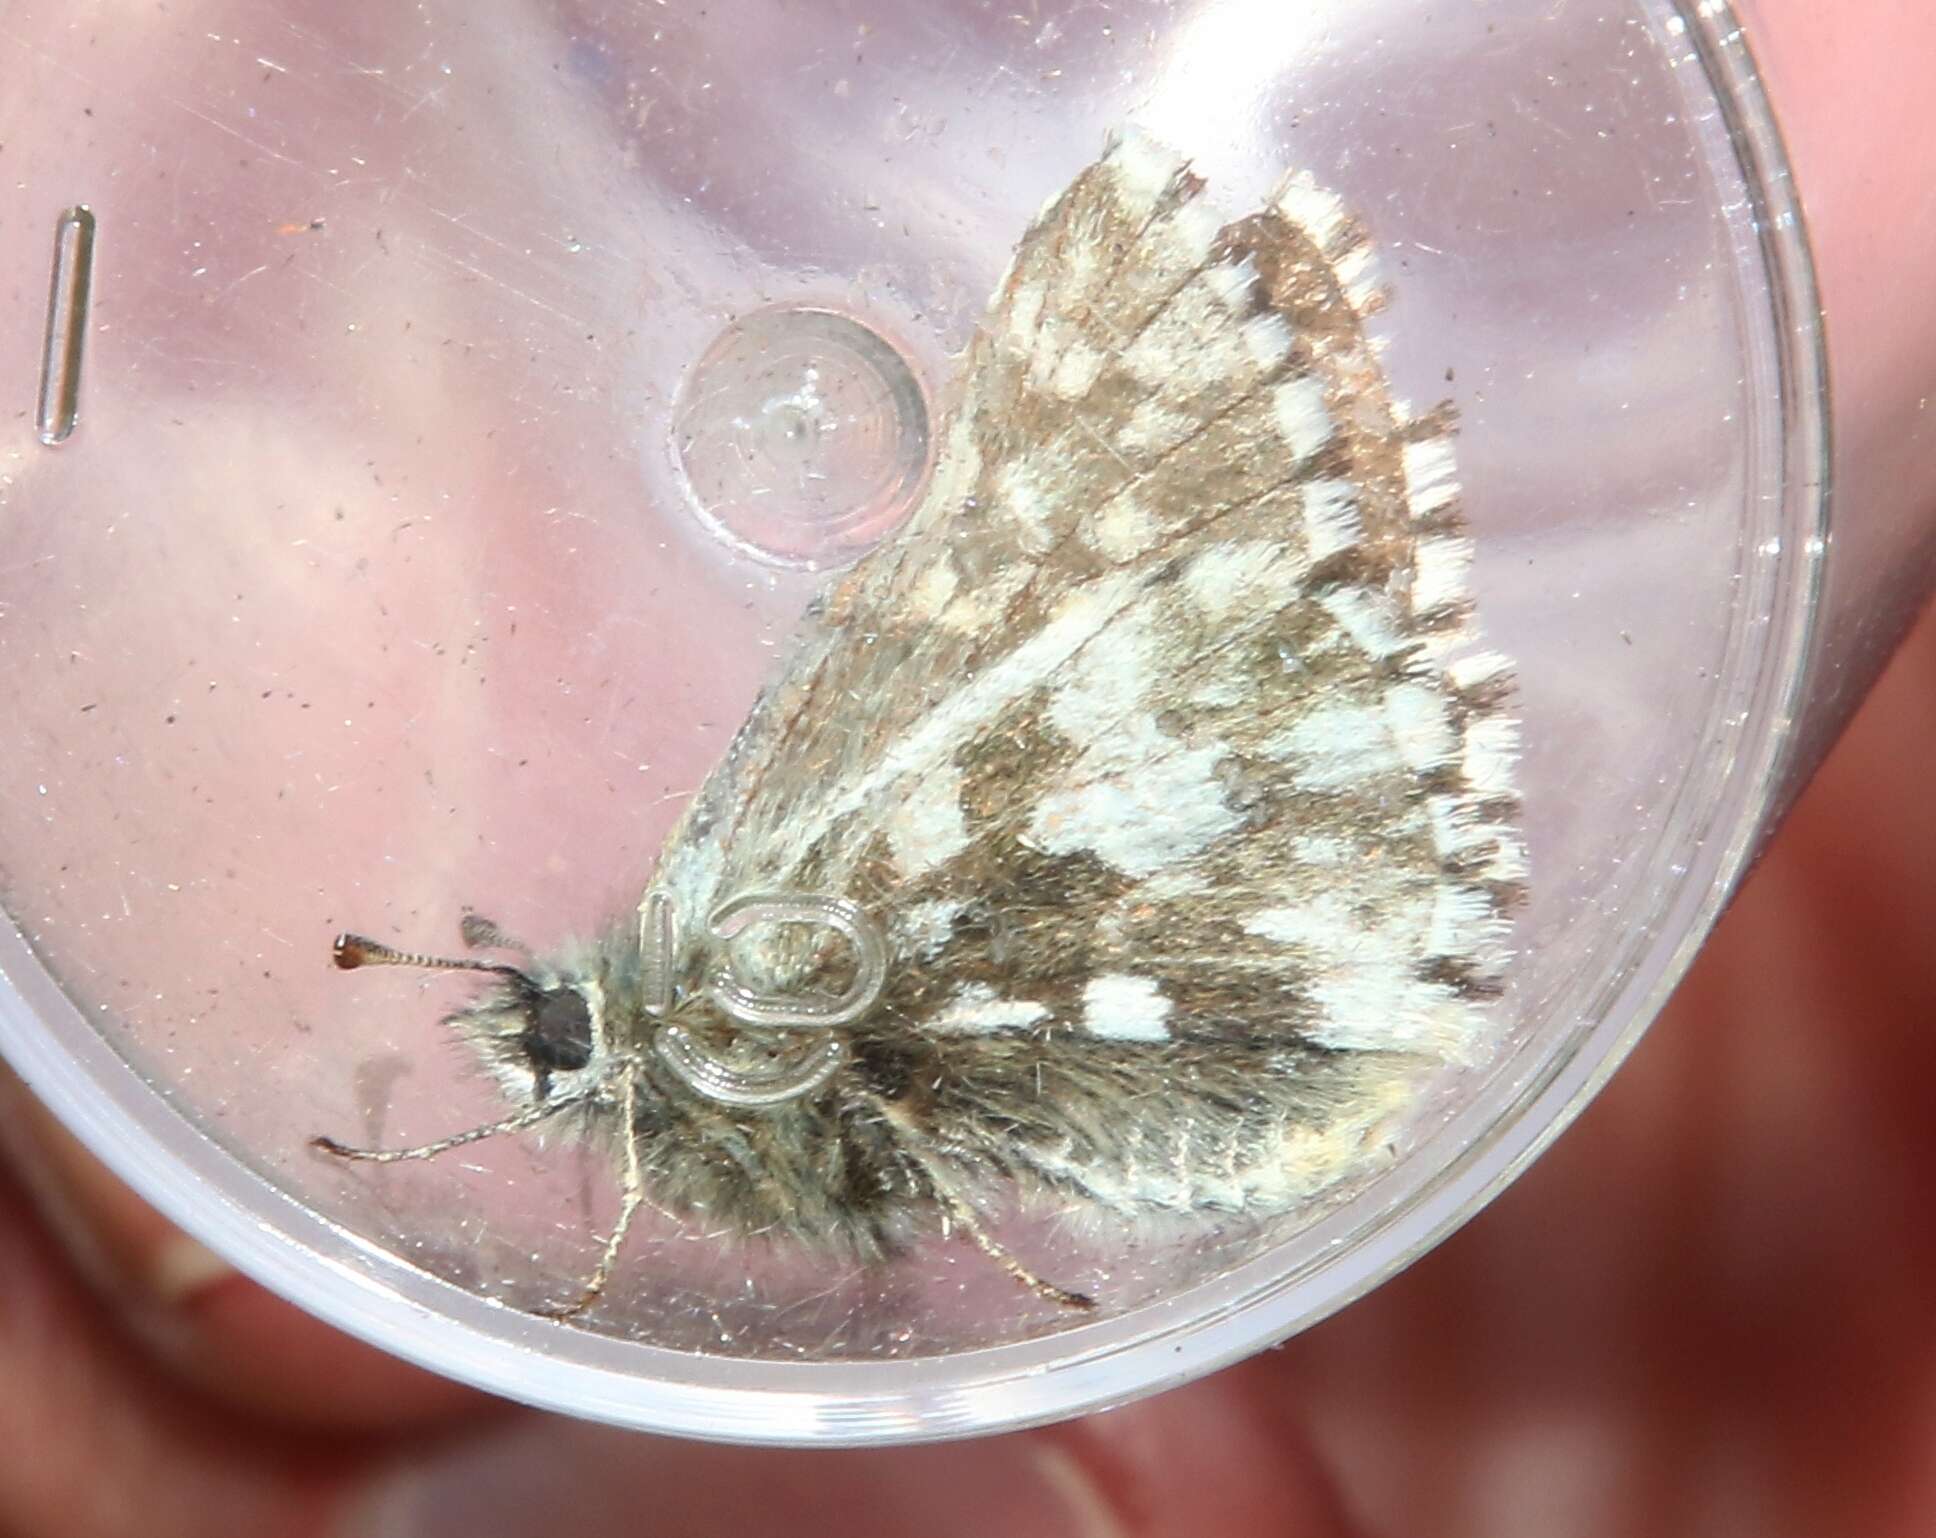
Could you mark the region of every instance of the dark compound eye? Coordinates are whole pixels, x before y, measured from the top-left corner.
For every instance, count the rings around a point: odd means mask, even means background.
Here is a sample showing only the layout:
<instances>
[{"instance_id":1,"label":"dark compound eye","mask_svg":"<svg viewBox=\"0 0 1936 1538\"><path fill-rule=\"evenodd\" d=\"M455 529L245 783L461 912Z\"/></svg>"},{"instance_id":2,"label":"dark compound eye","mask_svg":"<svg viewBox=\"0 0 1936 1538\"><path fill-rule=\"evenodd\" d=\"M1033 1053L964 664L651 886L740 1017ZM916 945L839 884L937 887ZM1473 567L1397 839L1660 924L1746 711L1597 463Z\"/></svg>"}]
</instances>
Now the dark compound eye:
<instances>
[{"instance_id":1,"label":"dark compound eye","mask_svg":"<svg viewBox=\"0 0 1936 1538\"><path fill-rule=\"evenodd\" d=\"M585 1067L592 1054L592 1025L589 1005L576 988L564 986L538 994L527 1007L527 1024L522 1043L536 1067L543 1071L571 1071Z\"/></svg>"}]
</instances>

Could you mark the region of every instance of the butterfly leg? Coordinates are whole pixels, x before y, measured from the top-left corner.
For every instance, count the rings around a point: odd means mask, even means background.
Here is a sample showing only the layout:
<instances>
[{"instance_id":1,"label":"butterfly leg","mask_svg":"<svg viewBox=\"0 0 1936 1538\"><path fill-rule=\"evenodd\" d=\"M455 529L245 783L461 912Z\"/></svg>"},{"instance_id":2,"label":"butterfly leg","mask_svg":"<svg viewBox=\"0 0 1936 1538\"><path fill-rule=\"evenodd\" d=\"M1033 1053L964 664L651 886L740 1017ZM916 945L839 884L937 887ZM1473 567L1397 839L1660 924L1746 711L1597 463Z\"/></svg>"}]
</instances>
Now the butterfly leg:
<instances>
[{"instance_id":1,"label":"butterfly leg","mask_svg":"<svg viewBox=\"0 0 1936 1538\"><path fill-rule=\"evenodd\" d=\"M639 1139L635 1129L638 1093L636 1068L626 1073L623 1101L623 1122L625 1142L621 1208L613 1230L604 1247L599 1263L577 1298L569 1304L540 1310L547 1318L568 1319L578 1315L600 1298L609 1280L638 1209L644 1203L646 1187L639 1151Z\"/></svg>"},{"instance_id":2,"label":"butterfly leg","mask_svg":"<svg viewBox=\"0 0 1936 1538\"><path fill-rule=\"evenodd\" d=\"M489 1137L522 1131L568 1107L582 1102L583 1096L534 1106L514 1116L429 1143L408 1148L388 1150L350 1147L322 1134L309 1139L310 1146L333 1156L348 1160L383 1163L429 1158Z\"/></svg>"},{"instance_id":3,"label":"butterfly leg","mask_svg":"<svg viewBox=\"0 0 1936 1538\"><path fill-rule=\"evenodd\" d=\"M1094 1300L1087 1295L1057 1285L1036 1274L988 1232L971 1202L960 1190L941 1159L935 1157L929 1140L902 1108L890 1102L876 1099L873 1104L888 1124L900 1135L904 1146L916 1162L939 1203L950 1227L959 1229L978 1249L1027 1289L1049 1302L1084 1311L1095 1308Z\"/></svg>"},{"instance_id":4,"label":"butterfly leg","mask_svg":"<svg viewBox=\"0 0 1936 1538\"><path fill-rule=\"evenodd\" d=\"M953 1226L957 1227L987 1256L1025 1287L1047 1301L1063 1306L1086 1311L1095 1308L1094 1300L1085 1294L1061 1287L1034 1273L982 1226L975 1211L965 1200L936 1183L937 1195Z\"/></svg>"}]
</instances>

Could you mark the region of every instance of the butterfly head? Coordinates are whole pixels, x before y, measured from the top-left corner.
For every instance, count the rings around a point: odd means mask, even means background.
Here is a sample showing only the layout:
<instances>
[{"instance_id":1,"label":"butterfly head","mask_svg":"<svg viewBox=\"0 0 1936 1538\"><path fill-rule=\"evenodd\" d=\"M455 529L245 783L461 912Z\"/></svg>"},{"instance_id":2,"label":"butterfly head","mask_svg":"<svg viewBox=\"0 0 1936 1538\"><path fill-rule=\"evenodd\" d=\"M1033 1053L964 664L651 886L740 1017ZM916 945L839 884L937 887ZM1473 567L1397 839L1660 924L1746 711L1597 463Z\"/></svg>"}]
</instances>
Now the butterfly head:
<instances>
[{"instance_id":1,"label":"butterfly head","mask_svg":"<svg viewBox=\"0 0 1936 1538\"><path fill-rule=\"evenodd\" d=\"M497 986L445 1020L479 1050L506 1091L518 1100L541 1104L556 1098L582 1098L608 1073L611 1060L602 985L595 966L569 961L556 964L528 960L525 965L447 958L398 951L360 936L345 934L334 943L334 964L343 969L388 965L485 972L498 978ZM465 937L479 944L490 944L502 937L474 939L468 922Z\"/></svg>"}]
</instances>

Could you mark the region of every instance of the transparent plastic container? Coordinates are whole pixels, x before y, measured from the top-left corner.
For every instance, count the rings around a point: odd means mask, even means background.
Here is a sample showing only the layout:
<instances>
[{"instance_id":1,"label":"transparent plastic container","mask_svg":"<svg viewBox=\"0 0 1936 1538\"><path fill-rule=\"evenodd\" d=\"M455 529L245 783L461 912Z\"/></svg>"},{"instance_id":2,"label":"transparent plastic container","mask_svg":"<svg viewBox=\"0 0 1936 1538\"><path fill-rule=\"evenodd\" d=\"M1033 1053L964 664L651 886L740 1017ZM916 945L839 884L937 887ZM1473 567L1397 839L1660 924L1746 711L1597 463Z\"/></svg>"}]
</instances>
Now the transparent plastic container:
<instances>
[{"instance_id":1,"label":"transparent plastic container","mask_svg":"<svg viewBox=\"0 0 1936 1538\"><path fill-rule=\"evenodd\" d=\"M1601 8L1193 0L1189 3L845 6L225 3L132 13L10 5L0 134L12 185L1 235L17 298L0 317L0 370L26 401L53 342L38 298L63 210L86 204L97 223L74 427L19 411L0 428L0 712L8 723L0 814L0 1046L71 1128L157 1207L264 1283L338 1325L425 1365L529 1402L641 1428L767 1442L907 1441L1040 1421L1153 1391L1279 1340L1370 1288L1468 1216L1565 1125L1645 1027L1703 938L1783 794L1825 544L1823 368L1807 257L1773 130L1728 13L1643 0ZM1288 1225L1216 1225L1132 1244L1108 1232L1060 1236L1109 1287L1095 1315L1046 1312L961 1243L921 1246L892 1269L764 1270L692 1226L645 1218L589 1328L529 1312L594 1266L617 1202L608 1160L550 1138L497 1138L423 1164L346 1170L307 1147L320 1132L395 1144L494 1121L503 1102L437 1020L467 996L461 979L330 969L338 929L436 950L473 906L542 946L595 929L639 900L662 837L734 733L822 579L892 528L931 462L952 368L1029 218L1128 123L1191 156L1218 211L1240 217L1292 169L1337 192L1373 234L1395 297L1373 324L1399 395L1453 403L1485 639L1516 661L1529 881L1495 1055L1435 1081L1380 1174Z\"/></svg>"}]
</instances>

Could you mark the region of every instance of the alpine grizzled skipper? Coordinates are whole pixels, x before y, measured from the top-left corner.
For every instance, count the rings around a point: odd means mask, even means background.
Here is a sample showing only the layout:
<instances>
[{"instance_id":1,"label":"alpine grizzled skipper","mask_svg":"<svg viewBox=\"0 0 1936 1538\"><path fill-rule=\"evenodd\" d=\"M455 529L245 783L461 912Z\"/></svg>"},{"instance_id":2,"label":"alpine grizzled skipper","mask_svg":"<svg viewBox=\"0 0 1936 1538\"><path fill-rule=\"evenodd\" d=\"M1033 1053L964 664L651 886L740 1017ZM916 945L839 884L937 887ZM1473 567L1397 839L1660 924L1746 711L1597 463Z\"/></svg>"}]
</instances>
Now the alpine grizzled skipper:
<instances>
[{"instance_id":1,"label":"alpine grizzled skipper","mask_svg":"<svg viewBox=\"0 0 1936 1538\"><path fill-rule=\"evenodd\" d=\"M574 1315L603 1293L640 1204L868 1264L884 1263L922 1232L959 1232L1034 1293L1076 1309L1093 1301L1055 1282L1056 1257L1012 1254L989 1215L1017 1195L1045 1196L1135 1222L1154 1213L1286 1214L1375 1163L1425 1070L1484 1055L1512 905L1523 883L1507 659L1475 648L1448 412L1413 416L1393 399L1364 323L1383 299L1362 227L1303 176L1251 217L1219 225L1186 164L1131 134L1077 177L1028 232L969 351L931 485L907 525L822 593L808 634L668 839L645 900L591 943L513 962L430 959L344 935L336 963L458 967L492 974L496 984L449 1020L495 1075L512 1109L503 1120L412 1149L319 1148L349 1160L425 1159L487 1136L564 1123L611 1152L624 1202L597 1269L557 1312ZM510 946L492 924L470 920L473 947Z\"/></svg>"}]
</instances>

